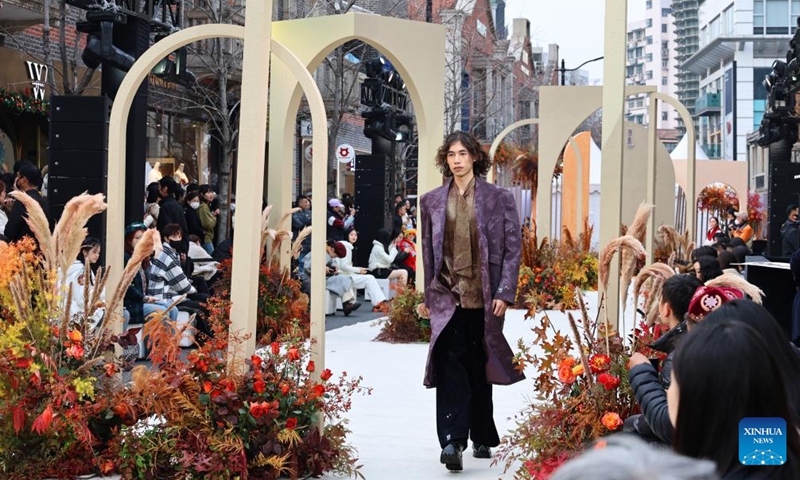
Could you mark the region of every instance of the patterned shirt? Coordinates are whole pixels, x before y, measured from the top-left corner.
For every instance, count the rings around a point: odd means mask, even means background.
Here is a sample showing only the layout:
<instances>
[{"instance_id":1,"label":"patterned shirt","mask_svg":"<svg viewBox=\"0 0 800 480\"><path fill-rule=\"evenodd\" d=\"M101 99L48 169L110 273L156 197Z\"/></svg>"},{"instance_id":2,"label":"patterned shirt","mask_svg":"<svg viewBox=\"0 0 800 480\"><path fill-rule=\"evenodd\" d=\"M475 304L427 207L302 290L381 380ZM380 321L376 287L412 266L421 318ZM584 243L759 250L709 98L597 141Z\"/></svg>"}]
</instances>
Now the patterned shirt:
<instances>
[{"instance_id":1,"label":"patterned shirt","mask_svg":"<svg viewBox=\"0 0 800 480\"><path fill-rule=\"evenodd\" d=\"M471 309L484 308L483 291L481 277L476 215L474 202L475 198L475 179L473 178L462 195L453 180L447 199L443 249L443 263L440 275L440 281L451 290L462 308Z\"/></svg>"},{"instance_id":2,"label":"patterned shirt","mask_svg":"<svg viewBox=\"0 0 800 480\"><path fill-rule=\"evenodd\" d=\"M193 293L196 291L187 278L180 265L179 255L170 245L165 243L162 252L152 260L148 276L147 295L160 300L171 302L173 298L181 295Z\"/></svg>"}]
</instances>

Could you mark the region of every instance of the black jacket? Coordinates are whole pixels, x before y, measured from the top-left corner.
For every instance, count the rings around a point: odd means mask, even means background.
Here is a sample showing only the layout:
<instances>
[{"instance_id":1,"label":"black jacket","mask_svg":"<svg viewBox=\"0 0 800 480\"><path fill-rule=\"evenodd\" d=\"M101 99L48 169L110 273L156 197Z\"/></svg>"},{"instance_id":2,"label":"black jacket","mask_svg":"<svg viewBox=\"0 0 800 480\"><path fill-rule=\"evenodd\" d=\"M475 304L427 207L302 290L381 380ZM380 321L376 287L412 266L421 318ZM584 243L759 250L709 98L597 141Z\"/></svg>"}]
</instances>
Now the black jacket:
<instances>
[{"instance_id":1,"label":"black jacket","mask_svg":"<svg viewBox=\"0 0 800 480\"><path fill-rule=\"evenodd\" d=\"M19 201L15 201L11 211L8 216L8 221L5 227L4 235L12 242L20 240L25 236L29 236L37 241L26 220L27 216L27 208ZM54 226L54 221L50 213L49 205L36 189L29 189L26 193L40 205L48 220L49 227L52 230Z\"/></svg>"},{"instance_id":2,"label":"black jacket","mask_svg":"<svg viewBox=\"0 0 800 480\"><path fill-rule=\"evenodd\" d=\"M671 382L671 369L675 347L687 331L686 322L682 322L657 340L649 347L669 354L663 363L660 375L652 364L641 364L634 367L629 371L629 380L633 391L647 425L647 430L663 442L671 444L674 433L674 429L669 419L666 390Z\"/></svg>"},{"instance_id":3,"label":"black jacket","mask_svg":"<svg viewBox=\"0 0 800 480\"><path fill-rule=\"evenodd\" d=\"M800 248L800 222L786 221L781 227L780 231L782 242L782 255L785 257L789 257Z\"/></svg>"},{"instance_id":4,"label":"black jacket","mask_svg":"<svg viewBox=\"0 0 800 480\"><path fill-rule=\"evenodd\" d=\"M188 234L192 234L198 236L200 239L201 243L204 241L205 231L200 220L199 213L188 205L184 207L184 213L185 219L187 224Z\"/></svg>"},{"instance_id":5,"label":"black jacket","mask_svg":"<svg viewBox=\"0 0 800 480\"><path fill-rule=\"evenodd\" d=\"M158 231L163 231L165 226L174 223L180 225L185 239L188 235L189 231L183 207L181 205L175 198L169 196L161 200L159 205L160 209L157 224Z\"/></svg>"},{"instance_id":6,"label":"black jacket","mask_svg":"<svg viewBox=\"0 0 800 480\"><path fill-rule=\"evenodd\" d=\"M306 227L311 226L311 210L301 210L292 214L292 223L293 241L297 238L300 232ZM308 253L311 249L311 236L309 235L303 240L302 244L303 252Z\"/></svg>"}]
</instances>

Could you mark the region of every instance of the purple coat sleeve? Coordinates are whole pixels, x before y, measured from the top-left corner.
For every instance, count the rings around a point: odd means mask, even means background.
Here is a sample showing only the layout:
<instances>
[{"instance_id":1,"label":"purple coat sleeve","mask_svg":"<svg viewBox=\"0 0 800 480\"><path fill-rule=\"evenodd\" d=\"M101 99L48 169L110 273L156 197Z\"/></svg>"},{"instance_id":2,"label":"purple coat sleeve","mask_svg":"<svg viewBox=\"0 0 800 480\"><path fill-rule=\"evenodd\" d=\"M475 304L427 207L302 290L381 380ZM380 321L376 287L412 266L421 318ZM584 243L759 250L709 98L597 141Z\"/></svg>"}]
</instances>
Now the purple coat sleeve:
<instances>
[{"instance_id":1,"label":"purple coat sleeve","mask_svg":"<svg viewBox=\"0 0 800 480\"><path fill-rule=\"evenodd\" d=\"M434 272L432 230L432 222L426 199L426 197L422 197L420 204L422 212L422 253L424 276L425 300L426 304L430 304L428 297L429 290L433 277Z\"/></svg>"},{"instance_id":2,"label":"purple coat sleeve","mask_svg":"<svg viewBox=\"0 0 800 480\"><path fill-rule=\"evenodd\" d=\"M504 243L502 271L498 287L494 294L493 299L501 299L511 306L515 303L521 257L521 233L515 201L511 192L504 189L501 193L503 204L503 215Z\"/></svg>"}]
</instances>

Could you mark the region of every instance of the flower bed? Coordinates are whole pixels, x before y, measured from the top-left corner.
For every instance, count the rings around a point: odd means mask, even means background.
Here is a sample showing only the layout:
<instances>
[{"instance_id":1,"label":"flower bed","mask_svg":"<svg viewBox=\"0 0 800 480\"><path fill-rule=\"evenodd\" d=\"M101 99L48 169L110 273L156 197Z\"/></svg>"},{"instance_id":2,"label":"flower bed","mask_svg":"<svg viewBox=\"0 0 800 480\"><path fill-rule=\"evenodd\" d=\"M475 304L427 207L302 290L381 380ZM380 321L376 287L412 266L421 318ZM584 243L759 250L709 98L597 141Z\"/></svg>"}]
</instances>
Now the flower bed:
<instances>
[{"instance_id":1,"label":"flower bed","mask_svg":"<svg viewBox=\"0 0 800 480\"><path fill-rule=\"evenodd\" d=\"M429 342L431 337L430 320L424 316L419 307L424 301L424 294L409 287L392 287L397 289L397 294L391 301L387 314L387 318L383 323L382 329L375 340L392 343L402 343Z\"/></svg>"}]
</instances>

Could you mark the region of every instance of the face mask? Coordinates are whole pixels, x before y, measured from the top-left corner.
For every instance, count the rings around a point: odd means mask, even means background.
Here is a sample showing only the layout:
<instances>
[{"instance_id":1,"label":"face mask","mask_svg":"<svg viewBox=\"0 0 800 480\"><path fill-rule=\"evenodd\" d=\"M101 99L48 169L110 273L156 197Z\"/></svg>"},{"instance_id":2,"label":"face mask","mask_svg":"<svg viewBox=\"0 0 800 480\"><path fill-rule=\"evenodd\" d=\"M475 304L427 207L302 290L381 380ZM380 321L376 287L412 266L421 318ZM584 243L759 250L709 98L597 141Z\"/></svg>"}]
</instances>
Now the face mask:
<instances>
[{"instance_id":1,"label":"face mask","mask_svg":"<svg viewBox=\"0 0 800 480\"><path fill-rule=\"evenodd\" d=\"M177 250L179 250L183 247L183 243L182 240L170 240L169 243L171 247Z\"/></svg>"},{"instance_id":2,"label":"face mask","mask_svg":"<svg viewBox=\"0 0 800 480\"><path fill-rule=\"evenodd\" d=\"M200 204L200 202L190 202L190 204L189 204L192 209L196 210L199 208Z\"/></svg>"}]
</instances>

